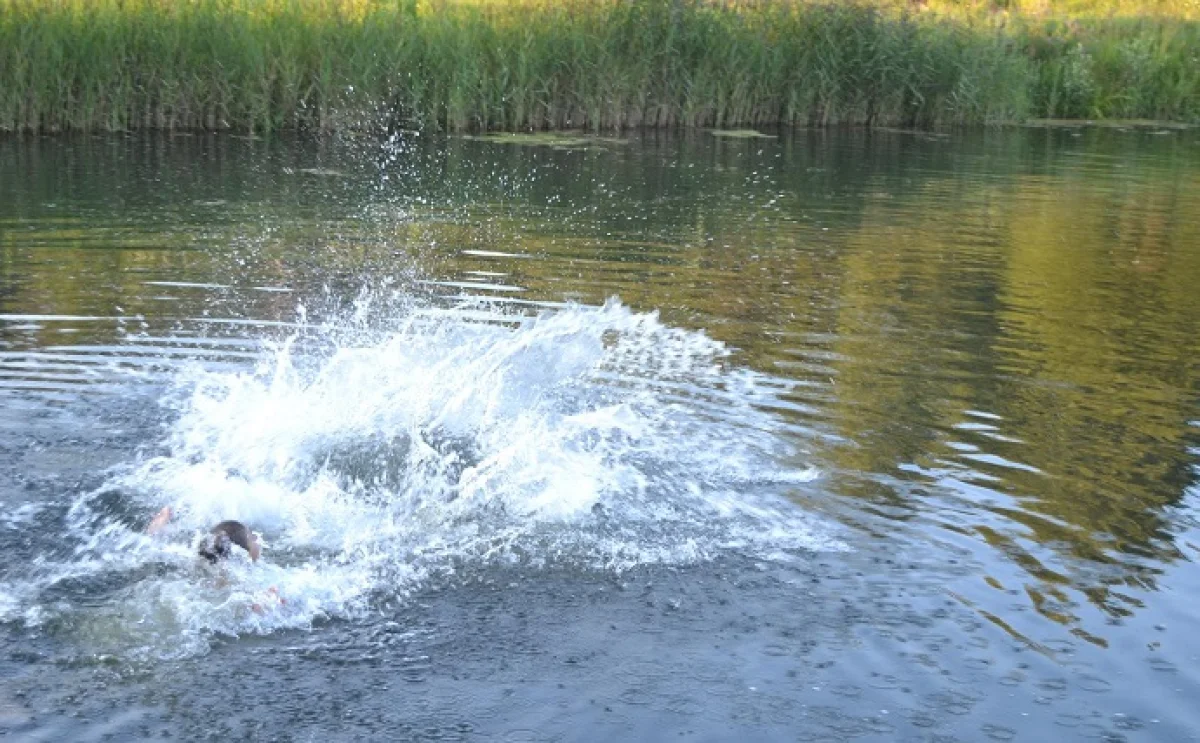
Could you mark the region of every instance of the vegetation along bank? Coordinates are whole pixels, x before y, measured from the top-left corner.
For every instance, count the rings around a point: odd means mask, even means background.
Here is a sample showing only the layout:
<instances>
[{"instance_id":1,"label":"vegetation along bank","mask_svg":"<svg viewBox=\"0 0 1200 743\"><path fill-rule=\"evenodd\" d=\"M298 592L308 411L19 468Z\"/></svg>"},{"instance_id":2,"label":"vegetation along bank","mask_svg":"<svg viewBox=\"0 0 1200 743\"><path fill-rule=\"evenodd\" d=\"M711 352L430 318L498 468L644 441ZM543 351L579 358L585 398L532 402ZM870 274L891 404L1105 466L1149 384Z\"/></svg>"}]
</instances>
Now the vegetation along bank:
<instances>
[{"instance_id":1,"label":"vegetation along bank","mask_svg":"<svg viewBox=\"0 0 1200 743\"><path fill-rule=\"evenodd\" d=\"M0 131L39 132L188 128L254 131L366 128L385 125L450 131L566 129L605 130L636 126L875 125L925 127L1024 121L1033 118L1153 119L1200 123L1200 0L957 0L878 0L823 4L797 0L283 0L0 0Z\"/></svg>"}]
</instances>

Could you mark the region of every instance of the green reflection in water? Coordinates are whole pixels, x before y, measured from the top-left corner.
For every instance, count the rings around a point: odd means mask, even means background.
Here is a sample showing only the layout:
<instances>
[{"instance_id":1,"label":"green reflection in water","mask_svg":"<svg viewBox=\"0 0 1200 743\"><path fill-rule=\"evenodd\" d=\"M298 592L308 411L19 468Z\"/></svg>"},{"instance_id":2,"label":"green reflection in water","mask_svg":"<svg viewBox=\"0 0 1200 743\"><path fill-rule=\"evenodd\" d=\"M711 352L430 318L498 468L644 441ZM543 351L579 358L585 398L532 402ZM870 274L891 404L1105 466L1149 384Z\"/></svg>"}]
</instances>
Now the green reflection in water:
<instances>
[{"instance_id":1,"label":"green reflection in water","mask_svg":"<svg viewBox=\"0 0 1200 743\"><path fill-rule=\"evenodd\" d=\"M297 302L323 294L351 297L359 284L388 274L445 295L483 294L514 300L600 302L615 293L638 310L659 309L668 322L702 329L739 349L735 360L795 380L778 413L792 423L801 453L828 473L821 487L854 506L844 517L868 525L905 522L932 538L957 540L987 575L962 597L1001 617L1016 590L1041 614L1103 644L1089 605L1111 619L1137 610L1168 564L1193 555L1174 538L1191 524L1186 494L1195 481L1200 303L1200 141L1192 134L1047 130L930 137L903 133L782 133L778 139L650 136L623 146L568 150L457 139L409 143L390 153L364 142L256 142L223 137L0 141L0 313L141 316L160 327L200 315L292 320ZM22 330L0 327L0 342L14 348L58 344L69 329L78 343L112 341L114 324L42 325Z\"/></svg>"}]
</instances>

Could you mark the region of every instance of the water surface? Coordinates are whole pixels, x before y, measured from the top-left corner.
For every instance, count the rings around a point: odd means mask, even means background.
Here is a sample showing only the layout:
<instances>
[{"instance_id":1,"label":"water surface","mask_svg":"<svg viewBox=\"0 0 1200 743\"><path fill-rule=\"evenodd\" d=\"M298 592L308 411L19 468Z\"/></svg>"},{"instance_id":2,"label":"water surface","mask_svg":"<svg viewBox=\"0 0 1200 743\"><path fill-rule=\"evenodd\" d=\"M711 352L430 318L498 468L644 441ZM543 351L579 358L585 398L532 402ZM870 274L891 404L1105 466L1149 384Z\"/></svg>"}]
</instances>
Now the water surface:
<instances>
[{"instance_id":1,"label":"water surface","mask_svg":"<svg viewBox=\"0 0 1200 743\"><path fill-rule=\"evenodd\" d=\"M0 729L31 739L211 737L487 740L765 740L1194 739L1198 611L1200 391L1200 138L1185 132L1014 130L955 134L785 132L767 139L642 135L561 146L413 136L267 141L216 135L0 140L0 624ZM250 521L268 540L264 564L235 561L221 575L196 564L190 541L223 517ZM169 504L178 516L163 539L142 533L151 514Z\"/></svg>"}]
</instances>

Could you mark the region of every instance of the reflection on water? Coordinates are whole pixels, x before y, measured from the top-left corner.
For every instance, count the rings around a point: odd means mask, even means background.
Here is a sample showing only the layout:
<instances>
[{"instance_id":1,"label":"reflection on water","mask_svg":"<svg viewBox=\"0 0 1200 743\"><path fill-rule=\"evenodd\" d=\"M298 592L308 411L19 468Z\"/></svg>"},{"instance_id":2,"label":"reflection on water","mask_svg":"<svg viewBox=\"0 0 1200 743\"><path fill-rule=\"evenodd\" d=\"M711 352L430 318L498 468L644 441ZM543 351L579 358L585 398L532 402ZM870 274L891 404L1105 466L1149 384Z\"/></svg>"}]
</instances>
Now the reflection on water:
<instances>
[{"instance_id":1,"label":"reflection on water","mask_svg":"<svg viewBox=\"0 0 1200 743\"><path fill-rule=\"evenodd\" d=\"M283 336L291 323L352 317L361 286L388 286L443 307L487 297L496 306L534 311L571 301L596 306L615 295L636 312L658 311L666 325L701 330L737 350L725 363L787 380L761 407L787 424L797 471L812 463L822 472L819 491L792 494L813 508L874 534L894 532L977 566L981 574L953 585L952 596L1021 641L1036 646L1050 622L1101 648L1118 625L1138 613L1191 616L1185 597L1158 591L1174 569L1200 557L1195 518L1200 422L1200 138L1188 133L992 131L938 138L902 133L793 133L772 141L658 136L570 151L467 140L403 140L391 149L353 140L312 143L204 137L0 140L0 400L60 399L127 390L131 380L202 359L209 369L238 369L260 354L259 341Z\"/></svg>"}]
</instances>

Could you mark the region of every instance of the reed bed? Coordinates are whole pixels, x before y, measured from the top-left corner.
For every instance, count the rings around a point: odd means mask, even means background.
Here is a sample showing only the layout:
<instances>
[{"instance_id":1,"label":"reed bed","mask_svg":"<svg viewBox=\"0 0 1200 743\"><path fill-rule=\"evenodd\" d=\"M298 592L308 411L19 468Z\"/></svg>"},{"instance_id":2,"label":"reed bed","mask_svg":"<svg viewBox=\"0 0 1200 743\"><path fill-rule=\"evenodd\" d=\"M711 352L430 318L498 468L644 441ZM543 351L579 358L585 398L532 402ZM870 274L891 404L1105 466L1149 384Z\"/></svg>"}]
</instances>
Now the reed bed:
<instances>
[{"instance_id":1,"label":"reed bed","mask_svg":"<svg viewBox=\"0 0 1200 743\"><path fill-rule=\"evenodd\" d=\"M1048 5L1019 10L1013 3L950 0L821 4L795 1L645 0L188 0L0 0L0 130L41 132L159 128L275 130L405 127L452 131L569 129L606 130L640 126L875 125L932 127L1045 118L1134 118L1200 121L1200 24L1189 0L1103 5L1103 0L1073 2L1094 10L1065 16Z\"/></svg>"}]
</instances>

